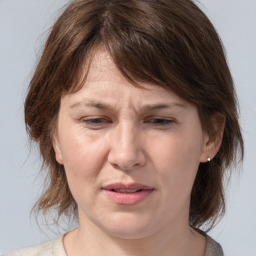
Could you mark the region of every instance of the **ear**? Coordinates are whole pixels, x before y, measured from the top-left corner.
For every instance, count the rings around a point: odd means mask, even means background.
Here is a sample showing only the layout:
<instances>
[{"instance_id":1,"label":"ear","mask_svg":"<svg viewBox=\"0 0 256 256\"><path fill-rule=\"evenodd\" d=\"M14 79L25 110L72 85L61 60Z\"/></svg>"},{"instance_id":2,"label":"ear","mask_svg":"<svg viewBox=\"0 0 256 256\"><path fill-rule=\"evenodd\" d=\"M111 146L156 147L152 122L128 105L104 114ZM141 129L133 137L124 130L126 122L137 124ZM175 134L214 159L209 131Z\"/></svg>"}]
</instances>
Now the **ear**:
<instances>
[{"instance_id":1,"label":"ear","mask_svg":"<svg viewBox=\"0 0 256 256\"><path fill-rule=\"evenodd\" d=\"M56 161L60 164L63 165L63 159L62 154L60 148L59 142L57 138L57 135L54 135L53 138L52 142L53 144L53 149L54 147Z\"/></svg>"},{"instance_id":2,"label":"ear","mask_svg":"<svg viewBox=\"0 0 256 256\"><path fill-rule=\"evenodd\" d=\"M211 161L215 156L219 150L221 145L225 126L225 117L222 115L214 115L216 116L212 117L210 128L209 130L212 130L209 132L205 132L202 150L200 158L200 162L207 162L209 157Z\"/></svg>"}]
</instances>

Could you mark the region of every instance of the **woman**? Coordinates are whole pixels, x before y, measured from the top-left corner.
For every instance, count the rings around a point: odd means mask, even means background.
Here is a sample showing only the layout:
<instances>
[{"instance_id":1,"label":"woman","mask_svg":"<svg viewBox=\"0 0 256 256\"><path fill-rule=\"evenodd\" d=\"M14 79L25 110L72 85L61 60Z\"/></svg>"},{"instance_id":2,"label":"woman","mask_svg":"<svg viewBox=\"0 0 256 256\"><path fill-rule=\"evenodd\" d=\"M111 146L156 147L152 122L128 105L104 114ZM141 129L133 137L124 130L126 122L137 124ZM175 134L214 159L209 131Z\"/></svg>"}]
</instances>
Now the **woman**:
<instances>
[{"instance_id":1,"label":"woman","mask_svg":"<svg viewBox=\"0 0 256 256\"><path fill-rule=\"evenodd\" d=\"M57 208L58 216L78 217L79 227L58 238L35 247L18 250L6 255L65 255L69 256L92 255L177 255L223 255L221 246L198 228L203 226L209 231L225 211L222 181L227 169L238 156L243 156L243 142L238 121L235 93L231 76L218 35L207 17L190 0L132 0L128 1L76 0L71 2L54 25L37 68L31 81L25 105L25 120L30 137L39 143L44 164L48 169L49 185L35 206L37 212L42 211L44 215Z\"/></svg>"}]
</instances>

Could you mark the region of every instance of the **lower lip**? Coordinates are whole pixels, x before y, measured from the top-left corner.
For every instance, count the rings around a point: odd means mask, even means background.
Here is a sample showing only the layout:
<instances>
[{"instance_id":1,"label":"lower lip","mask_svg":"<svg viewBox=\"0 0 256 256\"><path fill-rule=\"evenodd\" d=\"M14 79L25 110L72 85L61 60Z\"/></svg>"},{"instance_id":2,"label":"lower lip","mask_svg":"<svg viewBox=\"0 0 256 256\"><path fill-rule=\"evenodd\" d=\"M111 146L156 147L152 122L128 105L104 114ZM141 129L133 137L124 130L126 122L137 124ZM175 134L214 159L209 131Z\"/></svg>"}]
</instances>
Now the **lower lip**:
<instances>
[{"instance_id":1,"label":"lower lip","mask_svg":"<svg viewBox=\"0 0 256 256\"><path fill-rule=\"evenodd\" d=\"M106 193L110 200L114 202L115 203L123 205L133 205L138 203L142 201L148 197L153 191L153 189L149 190L143 190L138 192L132 193L121 193L110 190L105 190Z\"/></svg>"}]
</instances>

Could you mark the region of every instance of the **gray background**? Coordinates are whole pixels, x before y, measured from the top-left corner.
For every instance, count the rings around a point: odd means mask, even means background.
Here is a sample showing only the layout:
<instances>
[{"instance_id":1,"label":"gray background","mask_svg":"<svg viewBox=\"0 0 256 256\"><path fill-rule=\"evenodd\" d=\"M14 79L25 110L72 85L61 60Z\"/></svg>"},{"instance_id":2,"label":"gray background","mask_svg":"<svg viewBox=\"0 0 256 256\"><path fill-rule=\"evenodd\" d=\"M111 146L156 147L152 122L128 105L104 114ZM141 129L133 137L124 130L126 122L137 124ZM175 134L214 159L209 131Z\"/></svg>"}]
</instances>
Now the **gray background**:
<instances>
[{"instance_id":1,"label":"gray background","mask_svg":"<svg viewBox=\"0 0 256 256\"><path fill-rule=\"evenodd\" d=\"M26 93L26 89L48 29L59 12L59 8L69 1L60 0L0 0L0 157L0 253L19 247L34 245L57 235L45 227L41 233L33 218L29 217L30 211L41 189L42 177L37 175L40 165L40 159L36 147L32 147L31 153L24 126L23 117L23 104ZM256 174L255 170L256 130L256 9L256 0L202 0L200 5L215 25L223 41L226 48L228 60L236 86L241 108L241 121L246 148L244 165L241 172L236 172L227 188L227 211L225 217L210 234L222 244L226 256L256 256Z\"/></svg>"}]
</instances>

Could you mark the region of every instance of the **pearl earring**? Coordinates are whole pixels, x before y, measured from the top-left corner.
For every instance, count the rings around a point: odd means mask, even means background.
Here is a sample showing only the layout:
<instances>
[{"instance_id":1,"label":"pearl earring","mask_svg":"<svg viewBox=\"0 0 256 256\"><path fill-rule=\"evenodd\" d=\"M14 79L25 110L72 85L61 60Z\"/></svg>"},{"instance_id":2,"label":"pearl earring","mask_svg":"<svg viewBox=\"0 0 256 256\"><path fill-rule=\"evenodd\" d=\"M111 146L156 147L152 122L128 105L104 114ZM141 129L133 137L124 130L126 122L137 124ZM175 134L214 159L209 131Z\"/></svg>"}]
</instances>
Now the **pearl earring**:
<instances>
[{"instance_id":1,"label":"pearl earring","mask_svg":"<svg viewBox=\"0 0 256 256\"><path fill-rule=\"evenodd\" d=\"M207 161L210 162L211 160L210 156L209 158L208 156Z\"/></svg>"}]
</instances>

